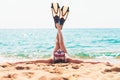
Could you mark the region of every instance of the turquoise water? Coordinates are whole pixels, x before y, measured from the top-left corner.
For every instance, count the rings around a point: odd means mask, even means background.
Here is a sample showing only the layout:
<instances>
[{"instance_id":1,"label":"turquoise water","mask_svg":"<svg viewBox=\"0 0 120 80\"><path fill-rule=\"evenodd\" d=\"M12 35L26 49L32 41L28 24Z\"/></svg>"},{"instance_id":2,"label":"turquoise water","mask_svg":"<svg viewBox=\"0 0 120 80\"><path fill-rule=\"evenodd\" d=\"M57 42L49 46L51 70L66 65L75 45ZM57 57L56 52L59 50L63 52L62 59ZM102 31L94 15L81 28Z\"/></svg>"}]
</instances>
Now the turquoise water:
<instances>
[{"instance_id":1,"label":"turquoise water","mask_svg":"<svg viewBox=\"0 0 120 80\"><path fill-rule=\"evenodd\" d=\"M100 29L92 28L88 29L64 29L62 30L66 47L68 51L68 54L73 57L82 58L116 58L120 57L120 29L118 28L108 28L110 29L104 28ZM51 56L54 47L57 30L55 29L0 29L0 56L5 57L14 57L19 58L17 57L24 58L36 58L34 59L43 58L47 58Z\"/></svg>"}]
</instances>

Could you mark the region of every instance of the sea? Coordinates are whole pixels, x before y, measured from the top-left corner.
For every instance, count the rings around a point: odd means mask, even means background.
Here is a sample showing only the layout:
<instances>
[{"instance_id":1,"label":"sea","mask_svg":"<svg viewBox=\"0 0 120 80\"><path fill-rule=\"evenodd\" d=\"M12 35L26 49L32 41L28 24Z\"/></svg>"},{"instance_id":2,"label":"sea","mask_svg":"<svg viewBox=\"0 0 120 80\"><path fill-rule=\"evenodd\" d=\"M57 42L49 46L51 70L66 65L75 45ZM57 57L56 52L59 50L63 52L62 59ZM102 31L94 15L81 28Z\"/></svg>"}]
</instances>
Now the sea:
<instances>
[{"instance_id":1,"label":"sea","mask_svg":"<svg viewBox=\"0 0 120 80\"><path fill-rule=\"evenodd\" d=\"M15 61L17 61L27 59L35 59L50 58L53 53L54 48L55 44L57 31L56 29L0 29L0 62ZM120 28L75 28L77 29L72 28L70 29L63 29L62 32L64 40L65 45L69 56L80 59L100 59L98 60L107 59L120 59Z\"/></svg>"}]
</instances>

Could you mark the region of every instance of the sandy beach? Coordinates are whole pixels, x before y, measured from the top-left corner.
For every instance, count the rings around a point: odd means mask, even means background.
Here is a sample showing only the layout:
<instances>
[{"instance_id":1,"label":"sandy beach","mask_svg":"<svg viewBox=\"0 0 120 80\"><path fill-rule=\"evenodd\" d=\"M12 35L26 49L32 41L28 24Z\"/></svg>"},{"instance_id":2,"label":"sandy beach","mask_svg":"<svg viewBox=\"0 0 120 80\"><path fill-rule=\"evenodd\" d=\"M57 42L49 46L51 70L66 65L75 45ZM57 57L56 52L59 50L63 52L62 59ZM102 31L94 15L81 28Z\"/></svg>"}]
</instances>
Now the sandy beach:
<instances>
[{"instance_id":1,"label":"sandy beach","mask_svg":"<svg viewBox=\"0 0 120 80\"><path fill-rule=\"evenodd\" d=\"M78 64L72 63L62 63L56 64L40 63L20 63L16 64L12 63L1 63L0 66L0 80L120 80L120 64L110 64L112 65L101 63L96 64L86 63L82 63Z\"/></svg>"}]
</instances>

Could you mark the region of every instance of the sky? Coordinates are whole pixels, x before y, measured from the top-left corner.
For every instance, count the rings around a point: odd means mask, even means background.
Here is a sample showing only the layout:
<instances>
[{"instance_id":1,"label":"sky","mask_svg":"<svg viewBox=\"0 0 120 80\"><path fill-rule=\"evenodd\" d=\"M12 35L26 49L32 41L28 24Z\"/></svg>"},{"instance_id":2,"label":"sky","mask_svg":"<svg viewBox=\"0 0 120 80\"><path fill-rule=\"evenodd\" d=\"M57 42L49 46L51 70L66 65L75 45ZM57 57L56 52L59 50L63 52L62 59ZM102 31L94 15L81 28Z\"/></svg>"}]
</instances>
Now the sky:
<instances>
[{"instance_id":1,"label":"sky","mask_svg":"<svg viewBox=\"0 0 120 80\"><path fill-rule=\"evenodd\" d=\"M64 28L120 28L120 0L0 0L0 29L7 28L52 28L54 27L54 23L51 12L51 3L54 2L58 2L60 6L61 6L65 5L70 7L70 12L68 17L64 25Z\"/></svg>"}]
</instances>

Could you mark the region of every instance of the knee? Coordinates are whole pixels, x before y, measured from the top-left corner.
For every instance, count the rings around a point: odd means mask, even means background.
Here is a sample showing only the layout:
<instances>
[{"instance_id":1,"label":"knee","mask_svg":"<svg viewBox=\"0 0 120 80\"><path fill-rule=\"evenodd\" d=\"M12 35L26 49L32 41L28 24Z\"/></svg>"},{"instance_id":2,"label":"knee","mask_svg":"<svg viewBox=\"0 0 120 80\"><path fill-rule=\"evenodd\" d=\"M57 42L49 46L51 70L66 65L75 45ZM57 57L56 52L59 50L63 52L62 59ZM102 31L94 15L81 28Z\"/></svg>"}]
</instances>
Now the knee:
<instances>
[{"instance_id":1,"label":"knee","mask_svg":"<svg viewBox=\"0 0 120 80\"><path fill-rule=\"evenodd\" d=\"M63 40L59 40L59 44L63 44Z\"/></svg>"}]
</instances>

